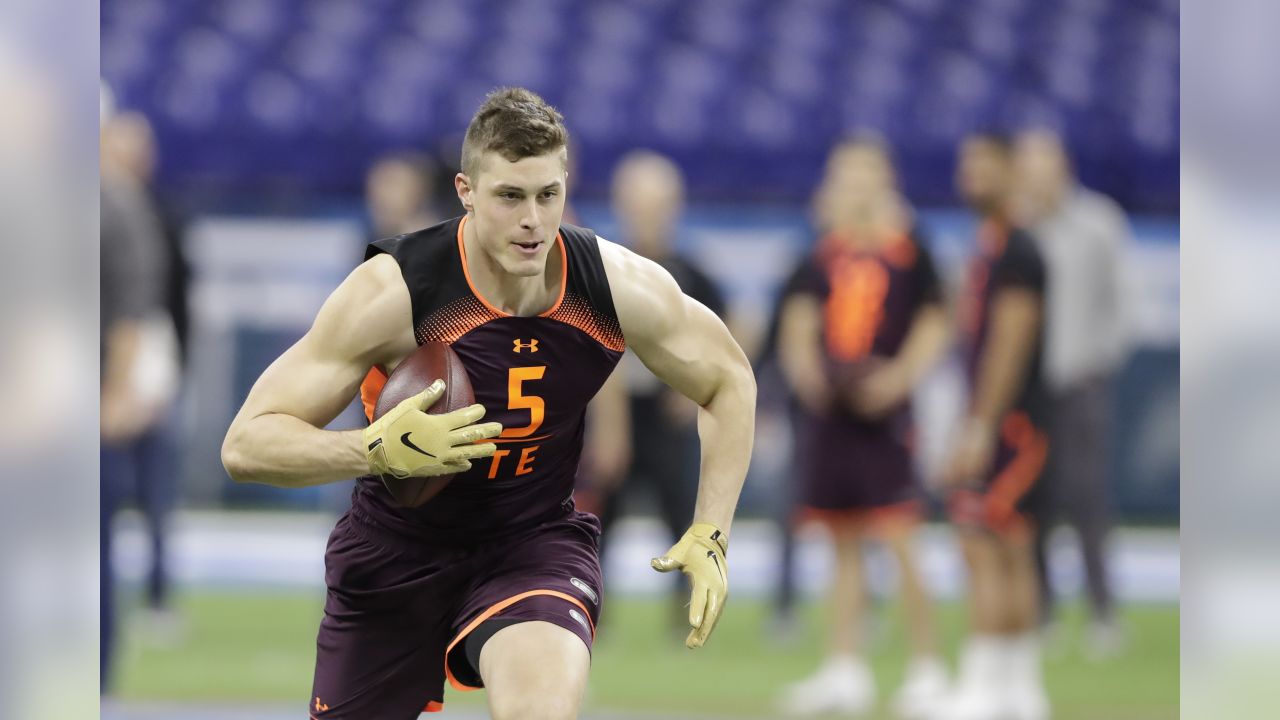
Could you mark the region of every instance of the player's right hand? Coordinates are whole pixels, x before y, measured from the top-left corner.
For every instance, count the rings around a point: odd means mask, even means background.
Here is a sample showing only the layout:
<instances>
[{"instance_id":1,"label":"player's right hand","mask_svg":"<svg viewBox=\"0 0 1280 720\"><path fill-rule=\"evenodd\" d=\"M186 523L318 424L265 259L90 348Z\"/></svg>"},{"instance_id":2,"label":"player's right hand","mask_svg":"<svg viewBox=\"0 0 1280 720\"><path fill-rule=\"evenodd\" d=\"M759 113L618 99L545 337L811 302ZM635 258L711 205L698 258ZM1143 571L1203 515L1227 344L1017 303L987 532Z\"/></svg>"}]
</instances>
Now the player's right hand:
<instances>
[{"instance_id":1,"label":"player's right hand","mask_svg":"<svg viewBox=\"0 0 1280 720\"><path fill-rule=\"evenodd\" d=\"M495 437L502 432L502 424L494 422L476 424L485 414L484 406L476 404L449 413L434 415L426 412L444 393L445 383L438 380L420 394L407 398L363 430L371 474L400 478L438 476L467 471L471 466L470 460L492 456L497 449L494 443L475 444L480 440Z\"/></svg>"}]
</instances>

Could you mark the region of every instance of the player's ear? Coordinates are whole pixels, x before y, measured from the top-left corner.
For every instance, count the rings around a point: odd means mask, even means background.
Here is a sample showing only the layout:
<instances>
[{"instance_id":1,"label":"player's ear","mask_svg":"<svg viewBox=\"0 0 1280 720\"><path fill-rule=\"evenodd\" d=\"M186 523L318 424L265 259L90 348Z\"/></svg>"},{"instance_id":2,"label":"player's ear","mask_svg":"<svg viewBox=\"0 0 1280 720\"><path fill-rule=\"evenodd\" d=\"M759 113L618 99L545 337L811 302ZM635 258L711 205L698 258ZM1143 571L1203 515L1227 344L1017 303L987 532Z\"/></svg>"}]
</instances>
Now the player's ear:
<instances>
[{"instance_id":1,"label":"player's ear","mask_svg":"<svg viewBox=\"0 0 1280 720\"><path fill-rule=\"evenodd\" d=\"M465 174L460 172L455 175L455 188L459 199L465 210L469 213L474 212L474 202L473 198L474 190L472 186L471 179Z\"/></svg>"}]
</instances>

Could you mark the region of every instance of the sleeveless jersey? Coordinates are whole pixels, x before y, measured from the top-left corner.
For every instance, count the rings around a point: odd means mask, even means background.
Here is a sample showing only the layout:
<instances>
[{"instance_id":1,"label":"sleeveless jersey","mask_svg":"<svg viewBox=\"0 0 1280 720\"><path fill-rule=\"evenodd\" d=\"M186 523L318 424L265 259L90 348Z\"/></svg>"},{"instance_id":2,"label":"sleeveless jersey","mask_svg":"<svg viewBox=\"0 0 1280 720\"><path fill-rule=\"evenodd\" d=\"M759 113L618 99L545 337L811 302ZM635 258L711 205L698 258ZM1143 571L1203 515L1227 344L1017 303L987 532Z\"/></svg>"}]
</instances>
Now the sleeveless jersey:
<instances>
[{"instance_id":1,"label":"sleeveless jersey","mask_svg":"<svg viewBox=\"0 0 1280 720\"><path fill-rule=\"evenodd\" d=\"M967 275L958 313L964 347L965 374L971 389L976 386L981 360L985 353L989 337L991 305L997 293L1003 289L1014 288L1030 291L1043 298L1046 290L1046 270L1033 238L1022 230L987 221L979 226L977 243L978 251L967 266ZM1011 411L1026 412L1037 426L1043 422L1045 411L1045 389L1042 377L1043 320L1037 326L1030 368Z\"/></svg>"},{"instance_id":2,"label":"sleeveless jersey","mask_svg":"<svg viewBox=\"0 0 1280 720\"><path fill-rule=\"evenodd\" d=\"M910 330L918 311L923 305L941 302L940 285L932 259L926 248L906 234L876 251L860 250L844 246L834 237L823 238L808 265L799 274L791 291L807 292L817 297L822 304L822 338L824 355L835 363L853 363L870 356L895 357Z\"/></svg>"},{"instance_id":3,"label":"sleeveless jersey","mask_svg":"<svg viewBox=\"0 0 1280 720\"><path fill-rule=\"evenodd\" d=\"M586 407L623 355L625 345L594 231L562 224L551 252L562 256L560 294L550 309L534 317L510 316L488 303L470 283L463 242L464 218L455 218L423 230L371 243L365 259L385 252L397 259L411 298L414 334L419 345L431 340L448 343L466 367L477 401L487 409L483 421L499 421L504 427L495 456L474 460L470 471L458 474L444 490L419 508L400 508L377 477L359 479L352 507L379 523L409 536L447 543L468 543L514 532L564 515L573 509L572 494L583 443ZM369 416L387 376L383 368L372 368L360 390Z\"/></svg>"}]
</instances>

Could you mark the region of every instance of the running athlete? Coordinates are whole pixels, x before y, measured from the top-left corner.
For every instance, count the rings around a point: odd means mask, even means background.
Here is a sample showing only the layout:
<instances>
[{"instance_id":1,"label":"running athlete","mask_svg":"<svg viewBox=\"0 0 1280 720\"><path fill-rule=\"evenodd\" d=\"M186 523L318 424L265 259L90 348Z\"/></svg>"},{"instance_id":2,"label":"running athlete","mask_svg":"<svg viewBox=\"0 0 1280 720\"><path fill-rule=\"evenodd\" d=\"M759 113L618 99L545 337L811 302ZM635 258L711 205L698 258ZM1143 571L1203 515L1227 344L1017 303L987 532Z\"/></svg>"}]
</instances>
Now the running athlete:
<instances>
[{"instance_id":1,"label":"running athlete","mask_svg":"<svg viewBox=\"0 0 1280 720\"><path fill-rule=\"evenodd\" d=\"M972 261L958 314L970 392L969 404L943 479L950 488L949 511L958 532L969 575L970 635L962 652L955 696L941 717L951 720L984 720L995 716L1019 720L1046 720L1050 714L1041 675L1037 628L1037 582L1032 552L1032 527L1026 514L1027 502L1047 459L1048 443L1043 427L1044 391L1041 379L1042 311L1046 280L1045 269L1032 237L1010 225L1008 211L1012 167L1011 146L1003 136L980 134L967 137L960 147L957 182L961 196L979 213L978 251Z\"/></svg>"},{"instance_id":2,"label":"running athlete","mask_svg":"<svg viewBox=\"0 0 1280 720\"><path fill-rule=\"evenodd\" d=\"M599 522L575 510L572 494L588 404L628 346L659 378L700 405L701 476L692 526L652 567L663 572L682 570L691 580L689 648L705 644L723 607L727 588L726 543L752 446L755 386L746 357L714 314L687 297L661 267L562 219L566 190L566 131L560 113L527 89L502 89L490 94L468 126L455 186L466 215L423 230L372 243L365 260L328 298L309 332L262 373L227 433L222 460L234 479L297 488L359 476L351 510L338 521L326 551L327 600L320 628L310 714L315 719L407 719L442 708L444 681L463 691L484 687L493 718L576 718L586 682L602 592L598 554ZM427 340L449 343L468 370L478 404L440 416L424 413L443 392L440 382L360 430L322 430L360 390L368 408L395 366ZM378 476L427 476L458 474L440 494L418 509L398 507Z\"/></svg>"}]
</instances>

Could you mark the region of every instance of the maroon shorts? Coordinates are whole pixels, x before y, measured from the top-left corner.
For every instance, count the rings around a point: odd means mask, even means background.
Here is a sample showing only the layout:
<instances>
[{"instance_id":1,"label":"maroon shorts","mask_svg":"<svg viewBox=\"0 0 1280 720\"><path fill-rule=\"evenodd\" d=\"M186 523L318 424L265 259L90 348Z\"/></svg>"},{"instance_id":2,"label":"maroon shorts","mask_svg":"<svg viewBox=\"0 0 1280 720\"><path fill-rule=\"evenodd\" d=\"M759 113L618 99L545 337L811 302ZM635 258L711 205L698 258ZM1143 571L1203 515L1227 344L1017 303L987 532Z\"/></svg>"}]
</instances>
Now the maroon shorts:
<instances>
[{"instance_id":1,"label":"maroon shorts","mask_svg":"<svg viewBox=\"0 0 1280 720\"><path fill-rule=\"evenodd\" d=\"M328 592L317 640L317 656L309 712L316 720L408 720L443 708L444 680L463 691L483 687L473 659L478 656L478 645L498 628L517 622L547 621L577 634L590 650L602 598L598 545L600 526L595 516L577 512L499 540L463 547L428 547L396 535L353 510L341 517L330 537L325 559Z\"/></svg>"},{"instance_id":2,"label":"maroon shorts","mask_svg":"<svg viewBox=\"0 0 1280 720\"><path fill-rule=\"evenodd\" d=\"M802 517L836 525L846 522L868 523L890 516L916 518L920 512L921 489L914 475L911 444L912 430L910 416L903 411L884 421L870 422L838 414L825 418L810 416L800 421L796 444L803 485L800 497Z\"/></svg>"},{"instance_id":3,"label":"maroon shorts","mask_svg":"<svg viewBox=\"0 0 1280 720\"><path fill-rule=\"evenodd\" d=\"M956 490L948 497L948 513L953 523L959 526L984 529L1002 534L1023 533L1030 527L1026 509L1046 462L1049 448L1046 432L1035 426L1025 413L1016 411L1008 414L1002 424L992 470L980 487Z\"/></svg>"}]
</instances>

